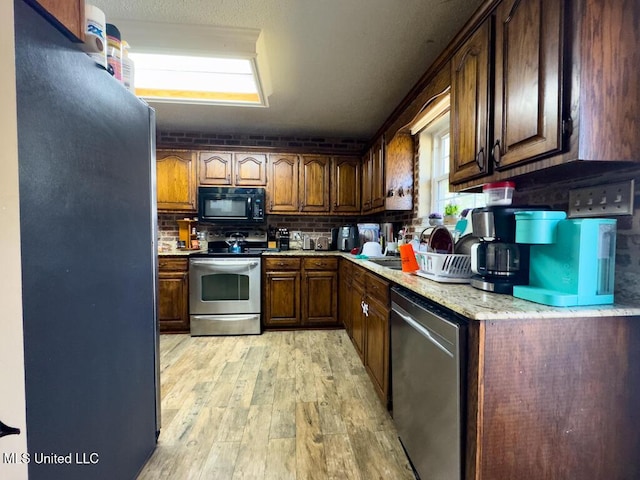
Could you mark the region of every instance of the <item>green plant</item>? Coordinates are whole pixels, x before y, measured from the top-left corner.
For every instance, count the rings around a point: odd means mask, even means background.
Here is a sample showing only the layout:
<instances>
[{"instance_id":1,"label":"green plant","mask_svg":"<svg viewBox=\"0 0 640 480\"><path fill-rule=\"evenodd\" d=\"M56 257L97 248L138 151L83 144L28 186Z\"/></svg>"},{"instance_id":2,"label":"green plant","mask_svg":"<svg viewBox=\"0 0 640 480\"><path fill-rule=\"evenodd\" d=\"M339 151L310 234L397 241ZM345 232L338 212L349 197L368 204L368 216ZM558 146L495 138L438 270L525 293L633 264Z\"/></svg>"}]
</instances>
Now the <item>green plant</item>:
<instances>
[{"instance_id":1,"label":"green plant","mask_svg":"<svg viewBox=\"0 0 640 480\"><path fill-rule=\"evenodd\" d=\"M448 216L454 216L458 215L459 211L459 209L458 205L454 204L447 204L445 207L445 215Z\"/></svg>"}]
</instances>

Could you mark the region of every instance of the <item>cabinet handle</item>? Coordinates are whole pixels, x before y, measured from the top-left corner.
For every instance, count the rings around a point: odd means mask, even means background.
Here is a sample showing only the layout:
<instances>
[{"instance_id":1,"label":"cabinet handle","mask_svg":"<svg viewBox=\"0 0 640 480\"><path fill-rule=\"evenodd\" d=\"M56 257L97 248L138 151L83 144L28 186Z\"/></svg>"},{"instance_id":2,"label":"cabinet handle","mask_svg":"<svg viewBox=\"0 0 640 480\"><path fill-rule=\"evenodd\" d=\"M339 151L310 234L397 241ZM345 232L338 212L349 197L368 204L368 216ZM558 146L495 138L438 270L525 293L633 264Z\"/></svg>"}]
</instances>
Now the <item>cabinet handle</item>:
<instances>
[{"instance_id":1,"label":"cabinet handle","mask_svg":"<svg viewBox=\"0 0 640 480\"><path fill-rule=\"evenodd\" d=\"M480 170L483 170L485 165L485 155L484 148L481 148L479 152L477 154L475 160Z\"/></svg>"},{"instance_id":2,"label":"cabinet handle","mask_svg":"<svg viewBox=\"0 0 640 480\"><path fill-rule=\"evenodd\" d=\"M227 174L226 178L229 184L230 182L231 184L231 175L229 174Z\"/></svg>"},{"instance_id":3,"label":"cabinet handle","mask_svg":"<svg viewBox=\"0 0 640 480\"><path fill-rule=\"evenodd\" d=\"M338 205L337 202L334 201L334 206L333 204L334 208L337 208Z\"/></svg>"},{"instance_id":4,"label":"cabinet handle","mask_svg":"<svg viewBox=\"0 0 640 480\"><path fill-rule=\"evenodd\" d=\"M499 166L501 161L501 152L500 141L498 138L495 143L492 150L493 160L496 165Z\"/></svg>"},{"instance_id":5,"label":"cabinet handle","mask_svg":"<svg viewBox=\"0 0 640 480\"><path fill-rule=\"evenodd\" d=\"M270 210L274 209L273 208L273 201L270 201Z\"/></svg>"}]
</instances>

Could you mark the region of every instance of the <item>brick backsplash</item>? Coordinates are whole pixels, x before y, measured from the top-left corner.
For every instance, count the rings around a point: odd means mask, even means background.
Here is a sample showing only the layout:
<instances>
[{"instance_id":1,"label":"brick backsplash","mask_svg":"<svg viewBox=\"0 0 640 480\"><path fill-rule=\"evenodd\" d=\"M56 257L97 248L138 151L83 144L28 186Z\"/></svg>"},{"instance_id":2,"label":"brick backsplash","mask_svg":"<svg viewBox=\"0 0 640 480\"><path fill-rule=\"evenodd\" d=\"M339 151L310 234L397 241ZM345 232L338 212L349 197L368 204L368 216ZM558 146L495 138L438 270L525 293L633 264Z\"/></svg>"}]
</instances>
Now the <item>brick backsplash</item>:
<instances>
[{"instance_id":1,"label":"brick backsplash","mask_svg":"<svg viewBox=\"0 0 640 480\"><path fill-rule=\"evenodd\" d=\"M263 147L287 149L312 149L320 153L325 151L351 153L359 155L363 153L367 144L367 140L350 138L337 138L313 136L287 136L252 134L230 134L202 132L157 131L157 145L167 148L173 147L182 148L222 147L226 146L241 147Z\"/></svg>"}]
</instances>

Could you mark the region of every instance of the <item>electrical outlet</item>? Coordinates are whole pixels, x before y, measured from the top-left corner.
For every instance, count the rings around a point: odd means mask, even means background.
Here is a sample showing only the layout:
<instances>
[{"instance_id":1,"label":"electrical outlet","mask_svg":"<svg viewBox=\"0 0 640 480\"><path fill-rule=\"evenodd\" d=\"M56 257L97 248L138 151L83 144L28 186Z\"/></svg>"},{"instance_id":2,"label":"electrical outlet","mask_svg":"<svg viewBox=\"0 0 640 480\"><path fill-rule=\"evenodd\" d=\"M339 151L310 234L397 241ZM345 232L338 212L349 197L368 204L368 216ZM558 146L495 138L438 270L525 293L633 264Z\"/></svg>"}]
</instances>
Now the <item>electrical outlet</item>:
<instances>
[{"instance_id":1,"label":"electrical outlet","mask_svg":"<svg viewBox=\"0 0 640 480\"><path fill-rule=\"evenodd\" d=\"M634 185L634 180L632 180L611 184L600 185L573 189L569 190L569 210L568 217L572 218L579 217L613 216L622 215L633 215Z\"/></svg>"}]
</instances>

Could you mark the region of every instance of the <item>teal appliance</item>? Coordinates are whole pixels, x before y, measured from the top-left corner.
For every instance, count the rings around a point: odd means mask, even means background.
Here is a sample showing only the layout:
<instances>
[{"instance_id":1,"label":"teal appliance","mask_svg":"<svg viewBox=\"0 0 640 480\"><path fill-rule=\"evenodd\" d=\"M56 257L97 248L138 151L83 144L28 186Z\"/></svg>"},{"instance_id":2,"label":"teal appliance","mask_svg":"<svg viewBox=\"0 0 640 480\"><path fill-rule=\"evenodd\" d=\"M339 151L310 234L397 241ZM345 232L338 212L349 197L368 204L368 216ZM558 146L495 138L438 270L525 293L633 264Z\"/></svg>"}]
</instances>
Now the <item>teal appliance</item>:
<instances>
[{"instance_id":1,"label":"teal appliance","mask_svg":"<svg viewBox=\"0 0 640 480\"><path fill-rule=\"evenodd\" d=\"M564 211L521 211L515 213L516 221L516 243L530 244L529 285L515 285L512 296L547 305L564 307L569 306L611 304L614 300L614 283L616 228L616 219L592 218L567 219Z\"/></svg>"}]
</instances>

